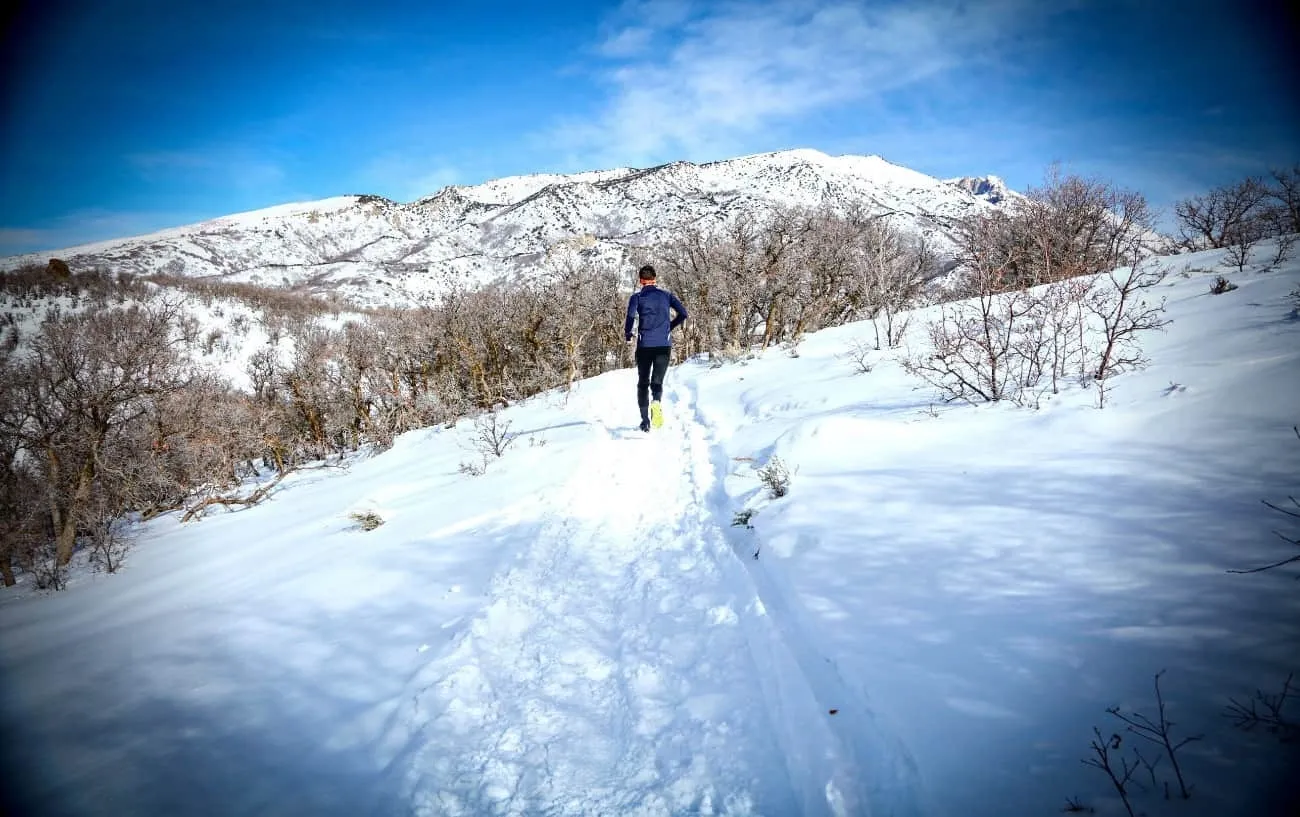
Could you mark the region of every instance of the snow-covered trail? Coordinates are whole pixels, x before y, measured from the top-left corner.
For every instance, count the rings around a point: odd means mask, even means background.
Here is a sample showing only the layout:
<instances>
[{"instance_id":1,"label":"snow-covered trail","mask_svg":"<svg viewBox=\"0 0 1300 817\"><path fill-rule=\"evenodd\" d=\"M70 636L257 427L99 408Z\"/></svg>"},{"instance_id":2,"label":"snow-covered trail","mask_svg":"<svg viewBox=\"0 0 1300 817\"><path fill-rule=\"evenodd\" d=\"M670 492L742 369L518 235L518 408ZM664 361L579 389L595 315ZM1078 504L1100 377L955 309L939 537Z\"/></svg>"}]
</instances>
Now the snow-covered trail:
<instances>
[{"instance_id":1,"label":"snow-covered trail","mask_svg":"<svg viewBox=\"0 0 1300 817\"><path fill-rule=\"evenodd\" d=\"M692 389L678 386L668 396L671 424L651 436L605 426L607 437L592 444L576 474L549 497L553 513L534 542L492 582L488 602L456 641L416 673L383 741L382 758L414 813L423 815L516 814L869 814L866 780L835 730L782 629L777 628L709 504L715 481L712 451L703 426L686 420L694 416Z\"/></svg>"}]
</instances>

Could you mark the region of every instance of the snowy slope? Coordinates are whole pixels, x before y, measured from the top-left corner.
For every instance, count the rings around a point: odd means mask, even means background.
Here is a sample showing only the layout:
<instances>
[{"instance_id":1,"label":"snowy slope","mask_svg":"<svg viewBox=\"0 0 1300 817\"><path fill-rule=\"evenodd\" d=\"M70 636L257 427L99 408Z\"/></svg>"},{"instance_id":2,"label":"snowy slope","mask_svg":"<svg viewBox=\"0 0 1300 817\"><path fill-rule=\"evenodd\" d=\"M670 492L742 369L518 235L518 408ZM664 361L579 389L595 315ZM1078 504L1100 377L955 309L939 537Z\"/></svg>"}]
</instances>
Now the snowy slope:
<instances>
[{"instance_id":1,"label":"snowy slope","mask_svg":"<svg viewBox=\"0 0 1300 817\"><path fill-rule=\"evenodd\" d=\"M298 473L264 504L185 525L167 517L143 526L123 574L81 577L67 592L41 597L22 587L0 593L0 725L6 735L5 780L18 780L31 814L354 815L695 814L1054 815L1073 797L1105 816L1124 813L1101 772L1083 765L1093 727L1117 732L1108 705L1154 715L1152 676L1159 671L1178 735L1205 734L1178 754L1194 797L1167 803L1154 791L1134 795L1147 815L1273 814L1294 757L1271 736L1237 733L1219 714L1228 697L1279 687L1300 653L1300 595L1287 574L1226 574L1289 555L1271 531L1286 523L1259 503L1297 493L1300 326L1292 293L1300 286L1300 264L1231 276L1239 289L1210 296L1218 253L1167 258L1170 327L1145 341L1151 367L1119 377L1103 411L1089 390L1067 391L1039 410L938 405L886 355L870 374L857 374L841 354L870 327L855 324L810 336L794 358L779 349L740 364L681 363L668 374L668 426L647 438L634 430L633 375L616 371L505 411L520 440L481 477L465 476L470 426L407 433L391 450L342 468ZM770 499L755 473L777 455L797 469L786 497ZM363 533L347 517L352 510L375 510L386 524ZM731 524L747 508L751 529Z\"/></svg>"},{"instance_id":2,"label":"snowy slope","mask_svg":"<svg viewBox=\"0 0 1300 817\"><path fill-rule=\"evenodd\" d=\"M359 304L409 304L458 285L475 285L536 270L538 263L560 251L578 250L594 261L622 265L636 246L668 240L687 226L717 226L743 213L758 214L777 205L865 204L875 212L888 213L904 228L930 235L940 250L947 246L949 229L957 217L992 205L992 198L964 184L944 182L873 156L831 156L805 148L698 165L682 162L645 169L618 168L567 175L539 174L500 179L473 186L453 186L405 205L374 196L346 196L255 211L138 237L0 259L0 269L62 258L74 269L101 267L139 273L164 273L338 291Z\"/></svg>"}]
</instances>

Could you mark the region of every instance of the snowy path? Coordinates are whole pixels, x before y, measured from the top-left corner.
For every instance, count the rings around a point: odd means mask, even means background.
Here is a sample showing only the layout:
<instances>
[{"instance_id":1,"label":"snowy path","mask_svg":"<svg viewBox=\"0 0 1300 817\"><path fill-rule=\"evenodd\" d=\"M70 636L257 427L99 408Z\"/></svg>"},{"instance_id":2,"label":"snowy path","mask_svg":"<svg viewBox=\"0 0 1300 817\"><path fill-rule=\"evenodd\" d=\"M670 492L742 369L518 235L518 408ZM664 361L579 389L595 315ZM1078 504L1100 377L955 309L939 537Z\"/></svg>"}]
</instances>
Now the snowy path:
<instances>
[{"instance_id":1,"label":"snowy path","mask_svg":"<svg viewBox=\"0 0 1300 817\"><path fill-rule=\"evenodd\" d=\"M576 476L550 498L555 512L536 541L493 584L487 605L455 643L419 671L386 742L390 773L402 776L403 797L417 814L866 814L860 776L835 734L791 650L785 645L707 504L714 477L710 446L700 426L686 421L643 439L638 432L608 429L608 439L595 443ZM690 390L678 388L669 397L671 416L684 419L692 414Z\"/></svg>"}]
</instances>

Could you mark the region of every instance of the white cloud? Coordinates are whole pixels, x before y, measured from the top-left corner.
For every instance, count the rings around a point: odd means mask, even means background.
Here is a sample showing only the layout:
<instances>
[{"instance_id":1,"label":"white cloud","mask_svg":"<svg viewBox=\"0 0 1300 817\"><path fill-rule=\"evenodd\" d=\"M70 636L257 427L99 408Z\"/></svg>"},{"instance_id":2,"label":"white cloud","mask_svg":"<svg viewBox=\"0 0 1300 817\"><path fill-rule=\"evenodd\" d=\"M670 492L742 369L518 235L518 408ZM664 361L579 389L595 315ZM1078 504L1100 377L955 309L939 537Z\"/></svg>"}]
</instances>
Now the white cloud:
<instances>
[{"instance_id":1,"label":"white cloud","mask_svg":"<svg viewBox=\"0 0 1300 817\"><path fill-rule=\"evenodd\" d=\"M654 30L641 26L635 26L620 29L614 34L604 40L598 47L598 52L603 56L615 59L620 58L630 58L649 52L654 36Z\"/></svg>"},{"instance_id":2,"label":"white cloud","mask_svg":"<svg viewBox=\"0 0 1300 817\"><path fill-rule=\"evenodd\" d=\"M611 91L608 102L594 119L563 121L549 137L593 166L650 163L665 159L729 155L755 135L827 109L874 100L887 92L919 84L972 62L999 57L1000 47L1036 8L1030 0L999 0L972 8L954 0L918 3L879 4L793 0L713 4L700 14L684 3L656 0L625 4L605 26L606 35L594 50L602 59L599 77Z\"/></svg>"}]
</instances>

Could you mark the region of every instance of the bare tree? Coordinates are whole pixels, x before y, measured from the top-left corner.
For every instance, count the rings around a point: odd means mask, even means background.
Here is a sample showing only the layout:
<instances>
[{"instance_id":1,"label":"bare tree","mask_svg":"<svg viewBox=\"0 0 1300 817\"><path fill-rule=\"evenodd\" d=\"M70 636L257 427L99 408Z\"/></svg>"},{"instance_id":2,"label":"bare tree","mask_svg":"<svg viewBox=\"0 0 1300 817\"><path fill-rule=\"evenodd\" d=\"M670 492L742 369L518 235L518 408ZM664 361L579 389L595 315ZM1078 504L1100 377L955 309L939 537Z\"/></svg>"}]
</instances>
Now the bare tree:
<instances>
[{"instance_id":1,"label":"bare tree","mask_svg":"<svg viewBox=\"0 0 1300 817\"><path fill-rule=\"evenodd\" d=\"M5 433L16 436L27 451L40 458L59 565L66 565L71 559L79 522L98 475L103 452L112 437L149 412L152 400L183 387L189 376L178 352L192 339L179 332L182 324L179 304L167 303L94 311L77 317L48 319L32 341L25 358L14 369L18 408L3 420Z\"/></svg>"},{"instance_id":2,"label":"bare tree","mask_svg":"<svg viewBox=\"0 0 1300 817\"><path fill-rule=\"evenodd\" d=\"M1261 207L1269 196L1268 188L1258 177L1251 177L1237 183L1215 188L1205 195L1192 197L1175 203L1175 213L1183 246L1192 249L1215 249L1227 247L1238 242L1244 234L1248 234L1247 225L1259 219Z\"/></svg>"},{"instance_id":3,"label":"bare tree","mask_svg":"<svg viewBox=\"0 0 1300 817\"><path fill-rule=\"evenodd\" d=\"M1110 270L1146 252L1145 243L1153 234L1154 217L1143 195L1100 180L1062 173L1057 166L1050 167L1042 185L1030 189L1025 197L1000 210L975 213L958 224L959 261L967 268L998 268L997 286L1001 289L1023 288Z\"/></svg>"},{"instance_id":4,"label":"bare tree","mask_svg":"<svg viewBox=\"0 0 1300 817\"><path fill-rule=\"evenodd\" d=\"M1274 184L1270 185L1268 193L1272 221L1277 235L1300 234L1300 163L1289 169L1274 169L1271 174Z\"/></svg>"},{"instance_id":5,"label":"bare tree","mask_svg":"<svg viewBox=\"0 0 1300 817\"><path fill-rule=\"evenodd\" d=\"M861 289L862 310L872 322L878 348L882 348L881 329L883 324L884 332L883 346L893 348L899 344L907 327L907 321L899 321L899 316L918 302L925 283L937 267L937 259L925 238L908 238L884 219L874 219L862 225L858 231L860 251L856 266L850 270Z\"/></svg>"},{"instance_id":6,"label":"bare tree","mask_svg":"<svg viewBox=\"0 0 1300 817\"><path fill-rule=\"evenodd\" d=\"M1146 293L1162 283L1166 276L1166 271L1140 265L1116 270L1099 277L1098 282L1086 302L1087 307L1100 324L1103 342L1092 376L1097 381L1102 381L1126 369L1140 368L1146 361L1142 354L1140 340L1142 333L1161 328L1170 322L1164 318L1165 298L1153 303L1145 299Z\"/></svg>"},{"instance_id":7,"label":"bare tree","mask_svg":"<svg viewBox=\"0 0 1300 817\"><path fill-rule=\"evenodd\" d=\"M580 377L599 372L603 350L599 342L604 332L606 344L611 340L617 342L617 336L610 337L609 333L619 328L617 320L611 320L612 315L617 314L618 300L615 275L579 261L570 261L544 283L553 296L548 306L554 347L564 362L564 386L569 392Z\"/></svg>"},{"instance_id":8,"label":"bare tree","mask_svg":"<svg viewBox=\"0 0 1300 817\"><path fill-rule=\"evenodd\" d=\"M927 324L931 350L924 354L906 356L903 363L906 370L937 388L946 399L976 403L1018 398L1026 378L1025 360L1017 348L1017 339L1024 320L1035 308L1034 299L1024 291L998 292L1002 280L996 267L970 274L980 279L970 285L980 291L975 297L941 305L938 319Z\"/></svg>"},{"instance_id":9,"label":"bare tree","mask_svg":"<svg viewBox=\"0 0 1300 817\"><path fill-rule=\"evenodd\" d=\"M1265 217L1262 213L1257 216L1243 220L1229 229L1225 235L1227 242L1223 264L1234 267L1241 273L1249 262L1256 246L1267 237L1269 230Z\"/></svg>"}]
</instances>

